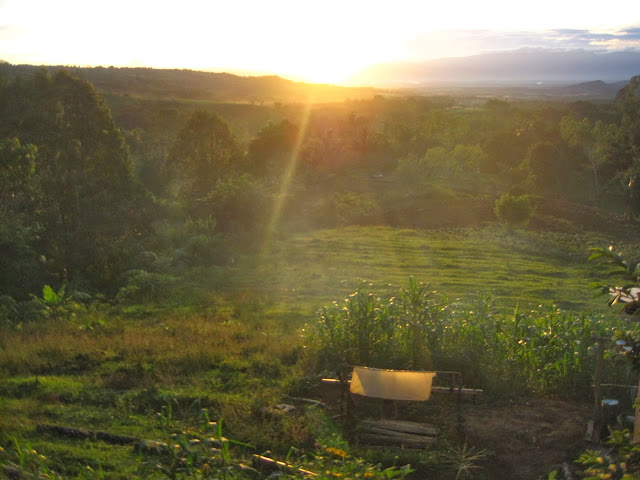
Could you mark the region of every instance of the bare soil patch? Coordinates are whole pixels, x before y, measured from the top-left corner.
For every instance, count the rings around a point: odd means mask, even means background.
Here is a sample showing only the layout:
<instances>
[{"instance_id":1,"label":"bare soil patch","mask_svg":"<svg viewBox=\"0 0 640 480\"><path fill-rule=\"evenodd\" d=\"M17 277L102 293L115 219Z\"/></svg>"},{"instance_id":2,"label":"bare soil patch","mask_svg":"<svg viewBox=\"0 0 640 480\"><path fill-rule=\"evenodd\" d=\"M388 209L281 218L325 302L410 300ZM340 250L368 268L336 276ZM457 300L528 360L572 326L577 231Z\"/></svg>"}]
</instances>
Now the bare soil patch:
<instances>
[{"instance_id":1,"label":"bare soil patch","mask_svg":"<svg viewBox=\"0 0 640 480\"><path fill-rule=\"evenodd\" d=\"M471 406L465 407L466 433L470 445L489 450L492 454L482 465L486 478L498 480L527 480L543 478L552 470L558 468L565 462L572 463L588 445L584 440L586 425L591 409L590 405L551 399L535 399L513 402L500 406L493 405Z\"/></svg>"}]
</instances>

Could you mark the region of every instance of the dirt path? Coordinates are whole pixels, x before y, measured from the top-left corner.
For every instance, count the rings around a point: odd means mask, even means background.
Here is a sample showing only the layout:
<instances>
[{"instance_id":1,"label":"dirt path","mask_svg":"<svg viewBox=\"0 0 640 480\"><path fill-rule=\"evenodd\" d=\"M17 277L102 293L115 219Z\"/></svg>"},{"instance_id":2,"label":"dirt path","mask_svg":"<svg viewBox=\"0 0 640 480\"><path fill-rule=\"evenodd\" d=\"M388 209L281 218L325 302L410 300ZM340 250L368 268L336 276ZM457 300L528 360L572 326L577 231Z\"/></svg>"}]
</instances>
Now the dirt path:
<instances>
[{"instance_id":1,"label":"dirt path","mask_svg":"<svg viewBox=\"0 0 640 480\"><path fill-rule=\"evenodd\" d=\"M584 440L587 420L591 410L589 404L579 404L547 399L532 399L502 406L489 405L483 406L470 406L465 409L466 426L465 430L470 445L489 450L492 454L483 465L483 471L487 478L494 480L532 480L542 477L565 462L572 463L587 446Z\"/></svg>"}]
</instances>

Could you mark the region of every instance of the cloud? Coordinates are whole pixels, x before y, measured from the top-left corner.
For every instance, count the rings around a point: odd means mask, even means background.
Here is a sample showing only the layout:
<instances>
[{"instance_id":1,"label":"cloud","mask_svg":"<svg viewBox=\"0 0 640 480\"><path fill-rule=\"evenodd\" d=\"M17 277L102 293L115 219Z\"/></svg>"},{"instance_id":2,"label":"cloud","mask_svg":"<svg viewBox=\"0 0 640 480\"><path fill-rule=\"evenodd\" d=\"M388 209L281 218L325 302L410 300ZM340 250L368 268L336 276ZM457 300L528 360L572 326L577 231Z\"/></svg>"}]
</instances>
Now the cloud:
<instances>
[{"instance_id":1,"label":"cloud","mask_svg":"<svg viewBox=\"0 0 640 480\"><path fill-rule=\"evenodd\" d=\"M626 39L636 39L640 40L640 27L635 27L633 28L629 28L621 31Z\"/></svg>"},{"instance_id":2,"label":"cloud","mask_svg":"<svg viewBox=\"0 0 640 480\"><path fill-rule=\"evenodd\" d=\"M525 47L534 48L551 48L595 50L640 50L640 25L609 32L602 32L585 29L558 29L539 31L516 31L502 32L494 30L452 30L437 32L428 32L407 42L406 46L408 54L411 59L418 60L451 56L462 56L494 51L517 49Z\"/></svg>"},{"instance_id":3,"label":"cloud","mask_svg":"<svg viewBox=\"0 0 640 480\"><path fill-rule=\"evenodd\" d=\"M591 49L621 50L622 49L640 49L640 27L631 27L611 32L596 32L588 30L573 31L569 30L554 30L555 36L551 35L551 39L557 41L560 45L567 44L578 48Z\"/></svg>"}]
</instances>

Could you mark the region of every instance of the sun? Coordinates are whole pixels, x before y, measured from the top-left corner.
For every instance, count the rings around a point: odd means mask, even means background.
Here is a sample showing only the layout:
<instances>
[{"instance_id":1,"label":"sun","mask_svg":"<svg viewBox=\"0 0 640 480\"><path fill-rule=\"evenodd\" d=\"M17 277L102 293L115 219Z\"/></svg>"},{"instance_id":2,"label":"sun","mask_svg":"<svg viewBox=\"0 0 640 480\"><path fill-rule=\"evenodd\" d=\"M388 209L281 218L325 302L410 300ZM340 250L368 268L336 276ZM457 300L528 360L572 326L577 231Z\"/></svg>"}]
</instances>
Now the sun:
<instances>
[{"instance_id":1,"label":"sun","mask_svg":"<svg viewBox=\"0 0 640 480\"><path fill-rule=\"evenodd\" d=\"M265 41L270 42L272 47L262 50L259 60L253 62L254 70L261 71L269 71L290 78L311 83L340 84L364 68L377 61L371 50L360 49L358 45L352 40L315 32L307 32L306 37L301 34L296 38L282 38L274 37Z\"/></svg>"},{"instance_id":2,"label":"sun","mask_svg":"<svg viewBox=\"0 0 640 480\"><path fill-rule=\"evenodd\" d=\"M303 81L311 83L324 84L341 84L347 80L365 66L354 65L346 60L333 58L322 61L317 57L314 59L309 59L296 65L292 75L299 77ZM283 66L283 73L285 67Z\"/></svg>"}]
</instances>

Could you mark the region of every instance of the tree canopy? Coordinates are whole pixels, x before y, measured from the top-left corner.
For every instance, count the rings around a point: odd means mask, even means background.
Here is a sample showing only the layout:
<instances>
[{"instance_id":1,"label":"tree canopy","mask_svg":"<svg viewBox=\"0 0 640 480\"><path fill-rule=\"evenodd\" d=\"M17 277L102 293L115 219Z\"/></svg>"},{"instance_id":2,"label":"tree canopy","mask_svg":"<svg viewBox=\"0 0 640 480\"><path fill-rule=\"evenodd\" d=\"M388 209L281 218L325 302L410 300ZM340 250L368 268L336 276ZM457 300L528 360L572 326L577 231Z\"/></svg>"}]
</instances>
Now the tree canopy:
<instances>
[{"instance_id":1,"label":"tree canopy","mask_svg":"<svg viewBox=\"0 0 640 480\"><path fill-rule=\"evenodd\" d=\"M143 190L134 175L134 170L124 138L113 122L109 108L93 86L62 69L51 76L43 69L31 79L8 82L0 88L0 138L15 138L9 146L5 145L5 155L13 148L14 154L6 157L5 164L10 166L7 175L16 170L20 159L32 159L34 150L25 153L24 148L37 149L37 154L28 167L32 188L42 197L41 208L24 210L29 223L38 222L42 227L38 242L38 252L46 262L47 270L62 282L72 280L103 287L113 280L123 267L123 259L135 249L139 238L146 230L148 204ZM16 158L15 151L24 152Z\"/></svg>"}]
</instances>

